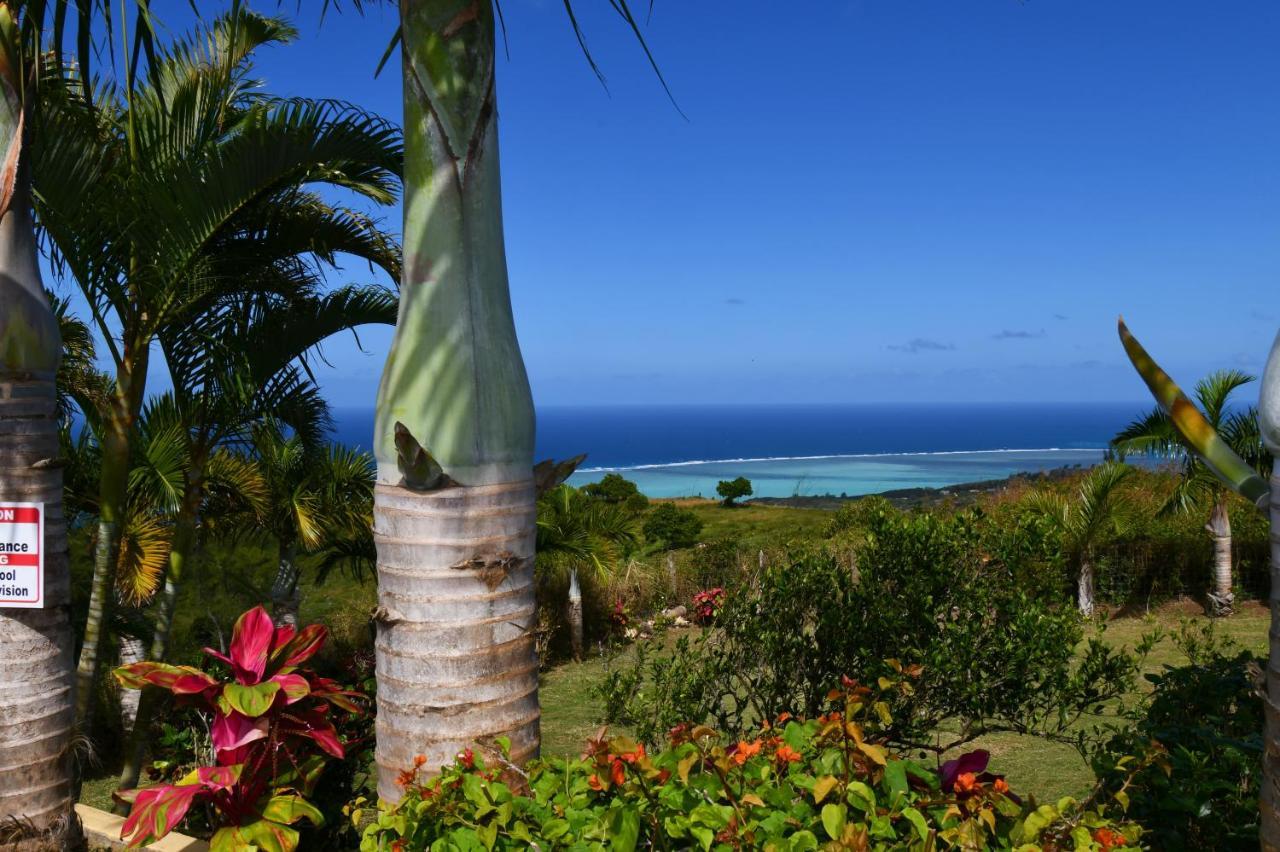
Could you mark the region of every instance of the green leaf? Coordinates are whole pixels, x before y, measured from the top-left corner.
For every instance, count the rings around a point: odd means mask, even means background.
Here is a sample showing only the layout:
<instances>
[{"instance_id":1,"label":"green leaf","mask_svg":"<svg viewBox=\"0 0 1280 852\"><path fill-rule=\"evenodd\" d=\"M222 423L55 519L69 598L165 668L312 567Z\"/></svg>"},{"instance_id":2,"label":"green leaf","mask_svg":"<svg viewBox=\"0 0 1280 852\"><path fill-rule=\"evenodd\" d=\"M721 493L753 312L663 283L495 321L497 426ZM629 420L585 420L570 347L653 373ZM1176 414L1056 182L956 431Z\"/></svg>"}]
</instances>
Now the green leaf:
<instances>
[{"instance_id":1,"label":"green leaf","mask_svg":"<svg viewBox=\"0 0 1280 852\"><path fill-rule=\"evenodd\" d=\"M609 813L608 819L610 842L610 848L615 852L634 852L638 840L640 827L640 817L636 810L629 808L616 808Z\"/></svg>"},{"instance_id":2,"label":"green leaf","mask_svg":"<svg viewBox=\"0 0 1280 852\"><path fill-rule=\"evenodd\" d=\"M226 712L235 710L250 718L258 718L270 708L280 687L279 682L267 681L253 685L231 684L225 685L219 699L219 706Z\"/></svg>"},{"instance_id":3,"label":"green leaf","mask_svg":"<svg viewBox=\"0 0 1280 852\"><path fill-rule=\"evenodd\" d=\"M280 795L272 797L262 811L262 818L278 823L291 824L304 817L314 825L319 826L324 824L325 819L323 813L300 795Z\"/></svg>"},{"instance_id":4,"label":"green leaf","mask_svg":"<svg viewBox=\"0 0 1280 852\"><path fill-rule=\"evenodd\" d=\"M1268 506L1269 486L1218 434L1209 422L1168 374L1164 372L1129 331L1121 318L1118 322L1119 335L1129 358L1184 443L1197 454L1209 469L1228 486L1263 510Z\"/></svg>"},{"instance_id":5,"label":"green leaf","mask_svg":"<svg viewBox=\"0 0 1280 852\"><path fill-rule=\"evenodd\" d=\"M265 820L259 820L245 825L223 827L216 832L210 842L211 852L244 852L248 849L256 849L262 852L292 852L297 849L300 834L287 826Z\"/></svg>"},{"instance_id":6,"label":"green leaf","mask_svg":"<svg viewBox=\"0 0 1280 852\"><path fill-rule=\"evenodd\" d=\"M828 804L822 807L821 817L824 828L831 840L839 840L843 833L847 818L847 808L841 804Z\"/></svg>"},{"instance_id":7,"label":"green leaf","mask_svg":"<svg viewBox=\"0 0 1280 852\"><path fill-rule=\"evenodd\" d=\"M913 807L909 807L903 810L902 814L915 828L917 833L922 841L928 841L929 829L926 819L918 810Z\"/></svg>"}]
</instances>

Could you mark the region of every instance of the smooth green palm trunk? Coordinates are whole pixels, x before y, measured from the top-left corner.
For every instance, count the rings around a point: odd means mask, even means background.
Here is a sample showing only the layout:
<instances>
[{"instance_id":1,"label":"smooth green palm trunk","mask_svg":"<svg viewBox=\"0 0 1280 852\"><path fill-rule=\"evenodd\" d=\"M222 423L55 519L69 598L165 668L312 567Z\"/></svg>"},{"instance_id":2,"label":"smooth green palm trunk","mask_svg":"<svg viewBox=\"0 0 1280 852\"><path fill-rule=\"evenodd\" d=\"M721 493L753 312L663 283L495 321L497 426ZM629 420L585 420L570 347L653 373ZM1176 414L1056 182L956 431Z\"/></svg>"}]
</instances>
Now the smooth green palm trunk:
<instances>
[{"instance_id":1,"label":"smooth green palm trunk","mask_svg":"<svg viewBox=\"0 0 1280 852\"><path fill-rule=\"evenodd\" d=\"M396 775L423 753L433 771L463 748L509 736L517 763L537 754L539 742L533 565L535 506L532 478L534 422L532 401L512 318L503 239L496 112L494 19L491 3L471 0L405 0L401 3L406 143L404 269L398 325L379 391L375 440L378 469L374 522L379 574L377 758L381 798L399 799ZM425 493L404 488L394 438L396 424L401 422L458 485Z\"/></svg>"}]
</instances>

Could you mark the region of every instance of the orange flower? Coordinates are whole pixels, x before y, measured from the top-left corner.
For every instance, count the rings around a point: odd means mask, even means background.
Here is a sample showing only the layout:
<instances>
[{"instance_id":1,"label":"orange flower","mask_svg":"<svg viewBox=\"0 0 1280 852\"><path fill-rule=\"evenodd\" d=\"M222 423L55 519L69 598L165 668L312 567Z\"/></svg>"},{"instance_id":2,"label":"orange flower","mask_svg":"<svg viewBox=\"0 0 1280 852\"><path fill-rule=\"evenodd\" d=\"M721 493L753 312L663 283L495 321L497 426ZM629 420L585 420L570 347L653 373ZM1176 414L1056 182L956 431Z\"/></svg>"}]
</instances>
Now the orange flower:
<instances>
[{"instance_id":1,"label":"orange flower","mask_svg":"<svg viewBox=\"0 0 1280 852\"><path fill-rule=\"evenodd\" d=\"M657 781L660 786L664 784L671 778L671 772L666 769L659 770Z\"/></svg>"},{"instance_id":2,"label":"orange flower","mask_svg":"<svg viewBox=\"0 0 1280 852\"><path fill-rule=\"evenodd\" d=\"M733 760L737 765L742 766L749 759L761 750L761 743L757 741L749 742L743 741L739 741L733 753Z\"/></svg>"},{"instance_id":3,"label":"orange flower","mask_svg":"<svg viewBox=\"0 0 1280 852\"><path fill-rule=\"evenodd\" d=\"M781 725L793 718L789 712L783 712L778 716L776 720L776 724Z\"/></svg>"},{"instance_id":4,"label":"orange flower","mask_svg":"<svg viewBox=\"0 0 1280 852\"><path fill-rule=\"evenodd\" d=\"M407 787L416 781L417 771L415 770L404 770L399 772L397 779L398 786L403 787Z\"/></svg>"},{"instance_id":5,"label":"orange flower","mask_svg":"<svg viewBox=\"0 0 1280 852\"><path fill-rule=\"evenodd\" d=\"M589 775L588 784L590 788L596 791L604 791L604 785L596 774Z\"/></svg>"},{"instance_id":6,"label":"orange flower","mask_svg":"<svg viewBox=\"0 0 1280 852\"><path fill-rule=\"evenodd\" d=\"M420 754L415 756L414 760L414 764L415 768L419 768L426 764L428 758L424 755Z\"/></svg>"},{"instance_id":7,"label":"orange flower","mask_svg":"<svg viewBox=\"0 0 1280 852\"><path fill-rule=\"evenodd\" d=\"M1094 833L1093 838L1103 850L1109 850L1115 848L1123 847L1127 845L1127 839L1121 834L1105 827L1097 829Z\"/></svg>"},{"instance_id":8,"label":"orange flower","mask_svg":"<svg viewBox=\"0 0 1280 852\"><path fill-rule=\"evenodd\" d=\"M1004 778L999 777L994 780L992 785L995 792L1002 794L1007 794L1010 789Z\"/></svg>"},{"instance_id":9,"label":"orange flower","mask_svg":"<svg viewBox=\"0 0 1280 852\"><path fill-rule=\"evenodd\" d=\"M960 774L956 779L954 786L954 790L957 794L962 795L973 793L981 786L973 772L966 772Z\"/></svg>"},{"instance_id":10,"label":"orange flower","mask_svg":"<svg viewBox=\"0 0 1280 852\"><path fill-rule=\"evenodd\" d=\"M639 744L634 751L620 755L621 760L629 764L634 764L646 757L645 749L643 744Z\"/></svg>"},{"instance_id":11,"label":"orange flower","mask_svg":"<svg viewBox=\"0 0 1280 852\"><path fill-rule=\"evenodd\" d=\"M794 763L802 760L802 755L789 746L785 744L776 749L775 757L782 763Z\"/></svg>"},{"instance_id":12,"label":"orange flower","mask_svg":"<svg viewBox=\"0 0 1280 852\"><path fill-rule=\"evenodd\" d=\"M624 763L620 760L614 759L611 765L610 775L613 785L620 785L624 783L626 775Z\"/></svg>"}]
</instances>

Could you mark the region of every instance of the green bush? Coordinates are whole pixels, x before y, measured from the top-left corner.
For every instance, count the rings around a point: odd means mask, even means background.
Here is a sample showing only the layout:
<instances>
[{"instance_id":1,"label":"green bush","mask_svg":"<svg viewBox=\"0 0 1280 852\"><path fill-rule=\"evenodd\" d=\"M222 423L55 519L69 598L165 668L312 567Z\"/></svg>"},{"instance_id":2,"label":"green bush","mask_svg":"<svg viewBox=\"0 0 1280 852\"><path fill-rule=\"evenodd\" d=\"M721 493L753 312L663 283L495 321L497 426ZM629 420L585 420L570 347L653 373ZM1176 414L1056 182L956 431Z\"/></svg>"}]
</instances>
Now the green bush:
<instances>
[{"instance_id":1,"label":"green bush","mask_svg":"<svg viewBox=\"0 0 1280 852\"><path fill-rule=\"evenodd\" d=\"M608 721L630 725L641 739L652 744L672 725L683 720L705 721L733 734L785 712L810 718L821 711L828 685L846 674L868 682L903 671L921 672L915 690L895 698L893 742L945 750L994 730L1067 736L1082 715L1131 690L1141 656L1112 650L1095 637L1081 647L1084 623L1072 607L1056 607L1027 595L1013 580L1010 568L985 557L972 513L946 518L928 514L906 515L889 511L872 518L859 562L860 579L829 557L807 555L767 568L728 596L712 630L682 637L668 650L660 640L637 646L632 658L611 671L600 687ZM938 742L935 731L947 719L957 723L951 742Z\"/></svg>"},{"instance_id":2,"label":"green bush","mask_svg":"<svg viewBox=\"0 0 1280 852\"><path fill-rule=\"evenodd\" d=\"M749 479L740 476L732 480L719 481L716 488L717 493L722 499L722 505L729 508L734 507L738 499L751 496L753 492L752 484Z\"/></svg>"},{"instance_id":3,"label":"green bush","mask_svg":"<svg viewBox=\"0 0 1280 852\"><path fill-rule=\"evenodd\" d=\"M691 511L680 507L670 502L664 502L649 512L643 525L643 533L648 542L659 545L664 549L674 549L688 547L696 543L702 530L702 521Z\"/></svg>"},{"instance_id":4,"label":"green bush","mask_svg":"<svg viewBox=\"0 0 1280 852\"><path fill-rule=\"evenodd\" d=\"M1117 732L1093 758L1094 770L1110 790L1128 783L1132 798L1130 816L1147 828L1153 848L1176 851L1202 849L1235 850L1257 849L1259 822L1258 799L1263 747L1263 702L1256 693L1253 673L1261 662L1248 652L1234 652L1213 636L1211 625L1198 636L1186 627L1177 641L1189 658L1187 666L1165 666L1160 673L1146 675L1154 687L1148 700L1129 715L1130 725ZM1126 750L1143 748L1153 740L1161 745L1162 759L1132 776L1125 760Z\"/></svg>"},{"instance_id":5,"label":"green bush","mask_svg":"<svg viewBox=\"0 0 1280 852\"><path fill-rule=\"evenodd\" d=\"M591 497L609 503L622 505L631 512L639 513L648 508L649 502L647 497L639 491L638 486L632 481L626 479L617 473L608 473L599 482L589 483L581 487L581 492Z\"/></svg>"},{"instance_id":6,"label":"green bush","mask_svg":"<svg viewBox=\"0 0 1280 852\"><path fill-rule=\"evenodd\" d=\"M999 776L986 771L987 753L972 752L935 769L888 752L880 735L891 722L885 700L910 684L885 680L874 691L850 682L831 696L840 709L808 722L780 719L751 738L727 742L709 728L682 726L672 731L668 746L651 756L642 744L623 738L596 738L582 759L535 763L527 774L505 761L505 742L489 763L469 750L435 779L422 780L417 766L401 776L405 794L398 806L379 812L363 832L363 851L566 849L744 849L815 850L821 847L855 849L1108 849L1137 843L1142 830L1136 825L1111 820L1121 809L1066 799L1045 806L1020 799ZM360 808L350 815L361 825L371 814Z\"/></svg>"}]
</instances>

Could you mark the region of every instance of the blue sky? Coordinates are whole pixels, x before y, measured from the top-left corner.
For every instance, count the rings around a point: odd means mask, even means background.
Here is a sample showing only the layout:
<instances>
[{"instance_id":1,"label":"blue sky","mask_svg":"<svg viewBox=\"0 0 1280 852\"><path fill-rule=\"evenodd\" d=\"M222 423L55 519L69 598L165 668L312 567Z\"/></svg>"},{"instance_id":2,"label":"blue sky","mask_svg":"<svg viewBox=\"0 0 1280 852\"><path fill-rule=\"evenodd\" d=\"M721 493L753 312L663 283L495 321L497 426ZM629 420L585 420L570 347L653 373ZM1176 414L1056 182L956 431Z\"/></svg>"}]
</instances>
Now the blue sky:
<instances>
[{"instance_id":1,"label":"blue sky","mask_svg":"<svg viewBox=\"0 0 1280 852\"><path fill-rule=\"evenodd\" d=\"M1113 327L1118 313L1186 385L1216 366L1259 370L1280 321L1280 110L1280 5L1262 0L1217 4L1179 0L955 3L951 0L658 1L645 33L688 120L672 108L625 26L598 0L579 0L581 20L610 85L606 93L584 63L558 0L504 0L511 58L500 62L500 111L508 256L518 329L538 403L1142 400L1146 393L1124 360ZM321 27L312 0L295 16L303 33L298 43L263 54L259 67L272 92L346 98L393 118L401 112L398 65L373 80L372 72L394 27L394 9L329 17ZM344 338L327 345L323 387L334 405L372 405L390 330L362 333L367 355ZM367 271L353 264L333 280L367 280Z\"/></svg>"}]
</instances>

